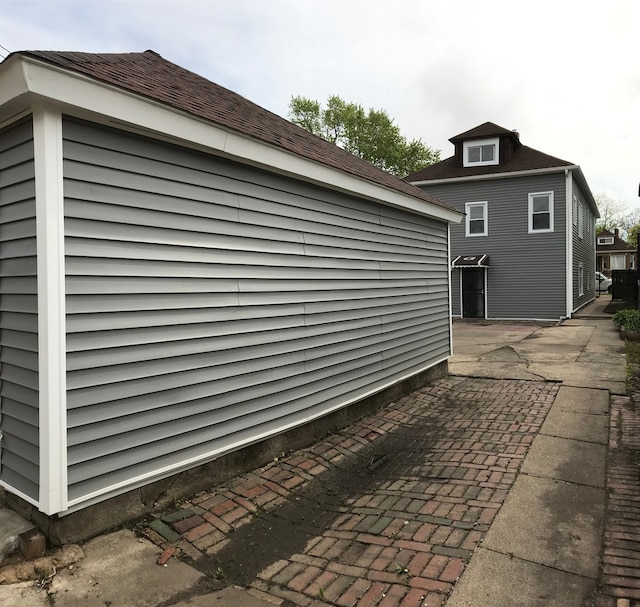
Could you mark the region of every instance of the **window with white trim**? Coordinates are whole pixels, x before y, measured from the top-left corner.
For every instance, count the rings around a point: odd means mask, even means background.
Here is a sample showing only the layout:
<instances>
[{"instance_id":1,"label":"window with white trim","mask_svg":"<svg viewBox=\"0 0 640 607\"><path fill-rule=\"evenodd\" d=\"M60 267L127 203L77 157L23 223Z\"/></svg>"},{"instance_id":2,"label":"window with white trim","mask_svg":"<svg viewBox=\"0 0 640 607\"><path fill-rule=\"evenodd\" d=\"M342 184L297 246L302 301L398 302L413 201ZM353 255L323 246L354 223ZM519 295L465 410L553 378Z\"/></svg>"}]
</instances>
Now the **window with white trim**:
<instances>
[{"instance_id":1,"label":"window with white trim","mask_svg":"<svg viewBox=\"0 0 640 607\"><path fill-rule=\"evenodd\" d=\"M582 203L583 202L579 202L578 211L578 234L580 239L583 239L584 235L584 228L585 218L584 207Z\"/></svg>"},{"instance_id":2,"label":"window with white trim","mask_svg":"<svg viewBox=\"0 0 640 607\"><path fill-rule=\"evenodd\" d=\"M572 209L573 225L576 226L578 225L578 199L575 193L574 193L572 197Z\"/></svg>"},{"instance_id":3,"label":"window with white trim","mask_svg":"<svg viewBox=\"0 0 640 607\"><path fill-rule=\"evenodd\" d=\"M614 238L612 237L598 237L597 240L597 244L600 245L613 245L614 243Z\"/></svg>"},{"instance_id":4,"label":"window with white trim","mask_svg":"<svg viewBox=\"0 0 640 607\"><path fill-rule=\"evenodd\" d=\"M553 192L538 192L528 194L528 229L529 233L554 232L554 197Z\"/></svg>"},{"instance_id":5,"label":"window with white trim","mask_svg":"<svg viewBox=\"0 0 640 607\"><path fill-rule=\"evenodd\" d=\"M611 270L622 270L626 269L626 255L622 254L610 255L610 264Z\"/></svg>"},{"instance_id":6,"label":"window with white trim","mask_svg":"<svg viewBox=\"0 0 640 607\"><path fill-rule=\"evenodd\" d=\"M477 236L488 236L487 200L480 202L470 202L465 204L466 222L466 236L470 237Z\"/></svg>"},{"instance_id":7,"label":"window with white trim","mask_svg":"<svg viewBox=\"0 0 640 607\"><path fill-rule=\"evenodd\" d=\"M585 295L584 294L584 267L583 263L579 263L579 296Z\"/></svg>"},{"instance_id":8,"label":"window with white trim","mask_svg":"<svg viewBox=\"0 0 640 607\"><path fill-rule=\"evenodd\" d=\"M493 138L491 139L467 141L463 142L463 167L475 166L494 165L499 164L499 138Z\"/></svg>"}]
</instances>

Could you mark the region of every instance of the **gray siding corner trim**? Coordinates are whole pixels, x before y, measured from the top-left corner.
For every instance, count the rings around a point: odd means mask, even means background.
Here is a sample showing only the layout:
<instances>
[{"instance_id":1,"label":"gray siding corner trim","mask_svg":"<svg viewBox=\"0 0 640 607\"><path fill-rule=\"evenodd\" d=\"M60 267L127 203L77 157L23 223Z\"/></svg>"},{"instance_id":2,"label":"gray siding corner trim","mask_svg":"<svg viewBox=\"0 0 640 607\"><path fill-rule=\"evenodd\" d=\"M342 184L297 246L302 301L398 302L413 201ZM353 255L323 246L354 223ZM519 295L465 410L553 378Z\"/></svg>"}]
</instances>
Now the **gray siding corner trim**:
<instances>
[{"instance_id":1,"label":"gray siding corner trim","mask_svg":"<svg viewBox=\"0 0 640 607\"><path fill-rule=\"evenodd\" d=\"M68 505L72 509L204 461L334 411L446 360L451 350L449 297L448 226L446 222L371 202L189 150L81 122L64 119L64 183L67 368Z\"/></svg>"},{"instance_id":2,"label":"gray siding corner trim","mask_svg":"<svg viewBox=\"0 0 640 607\"><path fill-rule=\"evenodd\" d=\"M32 120L27 119L0 132L0 430L2 437L0 444L0 484L36 505L39 498L40 453L39 424L38 306L36 255L36 211L34 153Z\"/></svg>"}]
</instances>

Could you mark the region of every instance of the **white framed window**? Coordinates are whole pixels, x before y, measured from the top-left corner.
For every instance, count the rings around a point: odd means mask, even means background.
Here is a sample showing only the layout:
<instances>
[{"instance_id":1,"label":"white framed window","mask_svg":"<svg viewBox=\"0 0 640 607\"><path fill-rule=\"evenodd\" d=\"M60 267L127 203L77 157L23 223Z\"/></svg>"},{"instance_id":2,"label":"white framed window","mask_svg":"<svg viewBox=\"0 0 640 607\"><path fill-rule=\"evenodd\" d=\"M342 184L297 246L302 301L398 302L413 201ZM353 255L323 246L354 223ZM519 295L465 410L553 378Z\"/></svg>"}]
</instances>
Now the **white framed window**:
<instances>
[{"instance_id":1,"label":"white framed window","mask_svg":"<svg viewBox=\"0 0 640 607\"><path fill-rule=\"evenodd\" d=\"M528 229L529 233L554 232L554 197L553 192L538 192L528 194Z\"/></svg>"},{"instance_id":2,"label":"white framed window","mask_svg":"<svg viewBox=\"0 0 640 607\"><path fill-rule=\"evenodd\" d=\"M494 165L499 164L499 138L493 138L491 139L477 140L467 141L463 143L463 167L475 166Z\"/></svg>"},{"instance_id":3,"label":"white framed window","mask_svg":"<svg viewBox=\"0 0 640 607\"><path fill-rule=\"evenodd\" d=\"M579 263L579 296L583 296L584 294L584 267L583 263Z\"/></svg>"},{"instance_id":4,"label":"white framed window","mask_svg":"<svg viewBox=\"0 0 640 607\"><path fill-rule=\"evenodd\" d=\"M572 199L572 211L573 225L576 226L578 225L578 199L576 195L577 194L573 194Z\"/></svg>"},{"instance_id":5,"label":"white framed window","mask_svg":"<svg viewBox=\"0 0 640 607\"><path fill-rule=\"evenodd\" d=\"M626 269L626 256L623 254L610 255L610 262L611 270L622 270Z\"/></svg>"},{"instance_id":6,"label":"white framed window","mask_svg":"<svg viewBox=\"0 0 640 607\"><path fill-rule=\"evenodd\" d=\"M481 202L470 202L465 204L466 220L466 236L470 237L477 236L488 236L488 216L487 212L488 204L486 200Z\"/></svg>"},{"instance_id":7,"label":"white framed window","mask_svg":"<svg viewBox=\"0 0 640 607\"><path fill-rule=\"evenodd\" d=\"M585 218L584 207L582 203L583 202L579 202L578 211L578 234L580 239L583 239L584 235L584 228Z\"/></svg>"},{"instance_id":8,"label":"white framed window","mask_svg":"<svg viewBox=\"0 0 640 607\"><path fill-rule=\"evenodd\" d=\"M614 238L612 237L598 237L597 240L597 244L600 245L613 245L614 243Z\"/></svg>"}]
</instances>

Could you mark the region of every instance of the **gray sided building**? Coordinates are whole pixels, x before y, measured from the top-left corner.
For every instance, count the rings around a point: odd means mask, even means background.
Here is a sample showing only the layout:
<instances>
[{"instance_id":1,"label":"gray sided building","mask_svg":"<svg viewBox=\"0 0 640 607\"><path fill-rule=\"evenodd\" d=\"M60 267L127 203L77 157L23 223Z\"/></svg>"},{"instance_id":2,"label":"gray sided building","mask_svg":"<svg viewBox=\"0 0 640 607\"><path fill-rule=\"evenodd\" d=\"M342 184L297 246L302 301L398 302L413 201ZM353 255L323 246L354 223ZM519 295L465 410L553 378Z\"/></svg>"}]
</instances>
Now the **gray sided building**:
<instances>
[{"instance_id":1,"label":"gray sided building","mask_svg":"<svg viewBox=\"0 0 640 607\"><path fill-rule=\"evenodd\" d=\"M452 311L454 316L465 318L557 320L567 318L595 298L595 221L599 214L592 194L579 166L543 153L522 144L517 133L491 123L486 123L450 139L455 147L455 155L409 176L405 179L466 214L465 220L451 229L452 291Z\"/></svg>"},{"instance_id":2,"label":"gray sided building","mask_svg":"<svg viewBox=\"0 0 640 607\"><path fill-rule=\"evenodd\" d=\"M417 188L383 172L240 97L149 52L113 55L43 52L13 53L0 67L0 486L50 534L65 542L157 508L161 495L174 500L180 474L191 481L185 491L208 487L228 469L221 458L317 422L373 399L396 395L428 377L444 374L451 351L448 227L463 217L458 211ZM90 511L94 521L82 528L73 517ZM274 457L267 447L257 457Z\"/></svg>"}]
</instances>

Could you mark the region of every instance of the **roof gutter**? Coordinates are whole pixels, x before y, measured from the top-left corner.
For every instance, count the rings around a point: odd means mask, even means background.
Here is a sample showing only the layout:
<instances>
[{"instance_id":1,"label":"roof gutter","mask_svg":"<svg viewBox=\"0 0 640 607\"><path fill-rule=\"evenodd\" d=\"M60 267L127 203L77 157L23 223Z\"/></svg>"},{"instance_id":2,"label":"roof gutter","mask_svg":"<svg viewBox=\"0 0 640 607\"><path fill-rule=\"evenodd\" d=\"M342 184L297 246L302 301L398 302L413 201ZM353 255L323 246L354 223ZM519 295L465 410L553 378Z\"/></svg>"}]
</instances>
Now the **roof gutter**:
<instances>
[{"instance_id":1,"label":"roof gutter","mask_svg":"<svg viewBox=\"0 0 640 607\"><path fill-rule=\"evenodd\" d=\"M438 179L414 181L408 182L418 187L423 186L456 183L472 182L497 179L515 178L536 175L564 172L573 171L580 186L588 202L595 214L597 218L600 217L596 202L590 189L580 166L574 164L561 166L510 172L506 173L496 173L457 177Z\"/></svg>"},{"instance_id":2,"label":"roof gutter","mask_svg":"<svg viewBox=\"0 0 640 607\"><path fill-rule=\"evenodd\" d=\"M430 180L408 181L414 185L419 186L433 185L451 183L498 179L513 178L534 175L563 172L569 170L580 169L579 165L566 165L564 166L552 167L537 169L533 169L503 173L496 173L456 177Z\"/></svg>"}]
</instances>

